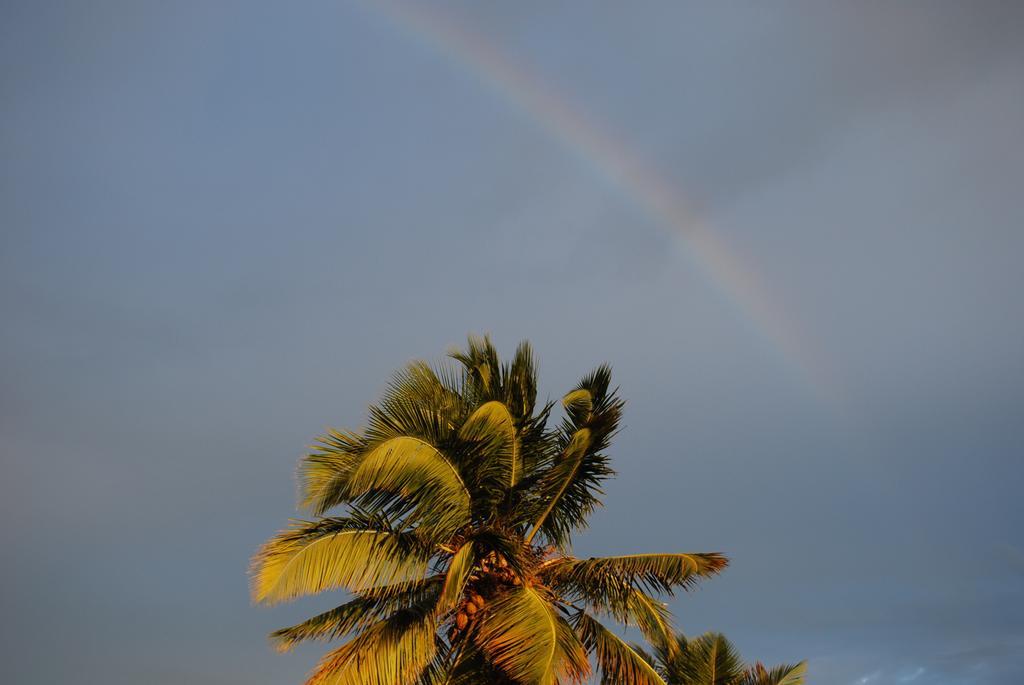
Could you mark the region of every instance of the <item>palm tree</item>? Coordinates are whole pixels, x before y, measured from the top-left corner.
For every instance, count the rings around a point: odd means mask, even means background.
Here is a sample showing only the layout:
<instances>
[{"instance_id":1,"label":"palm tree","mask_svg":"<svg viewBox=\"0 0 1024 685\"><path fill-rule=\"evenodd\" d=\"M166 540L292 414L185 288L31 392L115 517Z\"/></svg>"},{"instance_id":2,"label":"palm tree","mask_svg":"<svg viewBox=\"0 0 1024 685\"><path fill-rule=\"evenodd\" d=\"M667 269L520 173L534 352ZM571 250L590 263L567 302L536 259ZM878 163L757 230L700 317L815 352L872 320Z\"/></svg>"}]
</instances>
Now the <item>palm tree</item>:
<instances>
[{"instance_id":1,"label":"palm tree","mask_svg":"<svg viewBox=\"0 0 1024 685\"><path fill-rule=\"evenodd\" d=\"M654 655L649 655L636 645L634 649L653 665L667 685L803 685L806 672L806 662L779 665L770 669L758 662L752 665L745 664L730 641L721 633L709 632L689 641L682 633L667 642L654 642Z\"/></svg>"},{"instance_id":2,"label":"palm tree","mask_svg":"<svg viewBox=\"0 0 1024 685\"><path fill-rule=\"evenodd\" d=\"M619 424L623 403L610 384L610 368L599 366L561 400L565 418L549 429L553 402L537 408L535 363L530 346L522 342L510 363L502 363L489 339L470 338L467 350L450 354L457 363L433 367L417 361L396 374L360 432L330 431L299 464L300 504L314 514L314 521L297 521L263 545L252 561L251 590L255 602L271 604L338 588L351 592L350 601L270 636L282 651L304 640L350 638L320 660L306 685L382 685L484 683L539 685L580 682L589 676L591 656L606 680L627 685L664 685L652 666L598 620L599 616L636 626L652 643L671 639L667 607L652 596L691 586L727 566L721 554L645 554L582 559L571 556L571 538L599 502L601 483L613 474L606 452Z\"/></svg>"}]
</instances>

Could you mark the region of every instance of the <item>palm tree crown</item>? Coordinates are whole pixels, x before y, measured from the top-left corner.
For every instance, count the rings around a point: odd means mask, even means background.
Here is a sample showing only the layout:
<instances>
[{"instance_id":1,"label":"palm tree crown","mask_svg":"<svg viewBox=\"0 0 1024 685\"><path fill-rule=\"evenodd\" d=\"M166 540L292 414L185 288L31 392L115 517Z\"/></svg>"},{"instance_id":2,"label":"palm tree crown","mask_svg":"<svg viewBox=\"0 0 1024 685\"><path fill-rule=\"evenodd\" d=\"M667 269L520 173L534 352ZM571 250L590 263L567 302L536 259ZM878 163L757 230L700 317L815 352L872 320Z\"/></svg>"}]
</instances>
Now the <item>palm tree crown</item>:
<instances>
[{"instance_id":1,"label":"palm tree crown","mask_svg":"<svg viewBox=\"0 0 1024 685\"><path fill-rule=\"evenodd\" d=\"M601 483L612 474L606 451L619 424L623 403L610 384L610 368L599 366L562 399L563 419L549 428L553 402L538 407L535 363L529 344L521 343L510 363L502 363L489 339L470 338L467 349L450 354L456 364L433 367L417 361L396 374L360 432L330 431L300 463L300 503L316 518L297 522L268 541L252 559L251 586L254 601L270 604L341 588L352 593L348 602L270 636L283 651L308 639L349 639L321 660L306 685L394 685L486 682L531 685L580 682L589 676L592 659L605 681L630 685L662 685L662 678L646 660L599 621L598 616L637 626L652 644L668 644L672 637L667 608L652 595L690 587L700 578L715 574L728 563L720 554L647 554L580 559L571 555L571 538L599 502Z\"/></svg>"},{"instance_id":2,"label":"palm tree crown","mask_svg":"<svg viewBox=\"0 0 1024 685\"><path fill-rule=\"evenodd\" d=\"M690 640L680 633L670 641L654 643L654 655L649 655L639 647L634 648L653 666L668 685L803 685L806 672L806 661L795 664L783 664L769 669L759 662L749 665L745 664L731 642L721 633L709 632Z\"/></svg>"}]
</instances>

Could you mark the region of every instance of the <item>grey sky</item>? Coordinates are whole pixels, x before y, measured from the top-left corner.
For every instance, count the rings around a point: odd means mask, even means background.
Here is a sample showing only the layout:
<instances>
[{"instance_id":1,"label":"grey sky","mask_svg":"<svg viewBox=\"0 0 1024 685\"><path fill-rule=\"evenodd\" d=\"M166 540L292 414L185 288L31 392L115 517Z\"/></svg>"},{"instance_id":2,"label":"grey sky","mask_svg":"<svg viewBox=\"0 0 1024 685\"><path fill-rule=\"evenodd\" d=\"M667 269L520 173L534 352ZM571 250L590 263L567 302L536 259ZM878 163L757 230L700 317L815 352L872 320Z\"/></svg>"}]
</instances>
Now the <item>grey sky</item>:
<instances>
[{"instance_id":1,"label":"grey sky","mask_svg":"<svg viewBox=\"0 0 1024 685\"><path fill-rule=\"evenodd\" d=\"M267 648L265 633L331 601L325 597L269 611L248 606L245 569L252 550L294 513L294 465L305 444L326 426L357 426L391 371L413 357L437 358L471 331L490 331L503 351L529 337L539 352L544 393L555 398L597 362L611 361L628 404L627 425L613 452L620 474L577 552L666 549L728 552L729 572L671 603L685 631L725 630L747 657L775 661L809 658L815 684L992 684L1024 681L1024 278L1024 14L1019 3L508 3L448 3L436 11L558 94L652 166L760 278L829 372L827 393L813 384L703 272L688 245L478 73L369 3L6 3L0 9L0 342L0 542L0 679L7 683L299 683L320 647L281 657Z\"/></svg>"}]
</instances>

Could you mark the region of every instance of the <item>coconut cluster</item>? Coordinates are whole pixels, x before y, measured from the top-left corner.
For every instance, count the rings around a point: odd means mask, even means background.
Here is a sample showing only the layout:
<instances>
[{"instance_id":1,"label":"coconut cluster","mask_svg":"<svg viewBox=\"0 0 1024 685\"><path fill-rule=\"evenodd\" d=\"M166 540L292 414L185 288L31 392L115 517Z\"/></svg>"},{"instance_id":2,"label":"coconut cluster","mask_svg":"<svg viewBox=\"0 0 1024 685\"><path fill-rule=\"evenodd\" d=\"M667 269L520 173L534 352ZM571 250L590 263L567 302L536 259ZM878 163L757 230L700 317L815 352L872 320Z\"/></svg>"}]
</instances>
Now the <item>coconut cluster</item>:
<instances>
[{"instance_id":1,"label":"coconut cluster","mask_svg":"<svg viewBox=\"0 0 1024 685\"><path fill-rule=\"evenodd\" d=\"M507 560L496 553L492 552L482 558L469 577L466 589L454 617L454 622L449 637L453 638L466 630L478 613L486 606L487 602L506 589L521 585L523 581L511 568Z\"/></svg>"}]
</instances>

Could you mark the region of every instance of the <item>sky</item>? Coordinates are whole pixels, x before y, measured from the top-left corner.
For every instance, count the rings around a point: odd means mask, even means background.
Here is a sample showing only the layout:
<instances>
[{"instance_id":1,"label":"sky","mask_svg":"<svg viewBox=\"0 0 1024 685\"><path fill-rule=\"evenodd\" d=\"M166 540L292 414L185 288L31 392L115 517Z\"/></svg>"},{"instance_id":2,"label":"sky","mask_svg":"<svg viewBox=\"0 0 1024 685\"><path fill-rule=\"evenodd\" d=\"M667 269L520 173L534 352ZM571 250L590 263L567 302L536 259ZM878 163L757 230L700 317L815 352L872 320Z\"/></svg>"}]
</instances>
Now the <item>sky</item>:
<instances>
[{"instance_id":1,"label":"sky","mask_svg":"<svg viewBox=\"0 0 1024 685\"><path fill-rule=\"evenodd\" d=\"M488 332L506 355L527 338L539 353L542 396L556 399L597 363L610 362L627 404L624 429L610 452L619 474L574 551L585 556L655 550L722 551L733 561L726 573L670 601L679 626L689 634L724 630L749 660L810 662L810 682L820 685L989 685L1024 682L1024 187L1024 6L1015 2L775 3L44 2L9 0L0 7L0 483L0 680L6 683L265 685L301 682L323 646L276 655L265 634L331 604L328 596L270 609L250 606L246 569L253 550L296 513L294 468L305 447L327 427L357 427L392 371L415 357L438 361L470 332Z\"/></svg>"}]
</instances>

